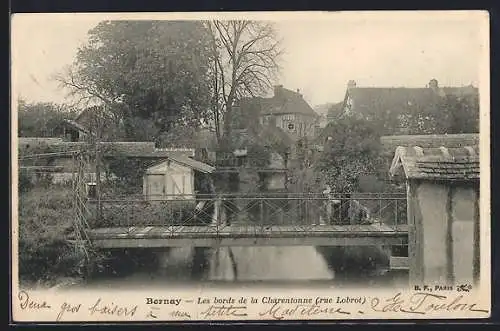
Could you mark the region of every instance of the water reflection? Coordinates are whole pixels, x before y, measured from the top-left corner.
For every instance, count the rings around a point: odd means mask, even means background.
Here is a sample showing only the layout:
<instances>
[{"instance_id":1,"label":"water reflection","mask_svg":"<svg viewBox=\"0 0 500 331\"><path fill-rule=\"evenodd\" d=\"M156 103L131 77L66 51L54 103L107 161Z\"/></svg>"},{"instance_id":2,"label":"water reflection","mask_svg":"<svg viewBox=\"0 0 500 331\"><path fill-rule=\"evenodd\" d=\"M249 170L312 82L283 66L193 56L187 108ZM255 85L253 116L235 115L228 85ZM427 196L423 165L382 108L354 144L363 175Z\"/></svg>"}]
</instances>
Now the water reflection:
<instances>
[{"instance_id":1,"label":"water reflection","mask_svg":"<svg viewBox=\"0 0 500 331\"><path fill-rule=\"evenodd\" d=\"M287 247L264 247L225 247L213 250L210 255L210 265L207 280L242 281L297 280L326 280L334 278L334 273L329 268L322 256L312 247L293 246Z\"/></svg>"},{"instance_id":2,"label":"water reflection","mask_svg":"<svg viewBox=\"0 0 500 331\"><path fill-rule=\"evenodd\" d=\"M336 287L350 284L373 285L407 286L407 273L388 272L388 257L382 248L376 247L316 247L300 246L278 247L267 246L263 247L250 246L252 247L228 247L210 248L188 247L165 249L157 252L135 250L124 253L119 251L113 252L105 270L88 281L94 286L139 288L153 286L167 286L177 284L184 285L206 283L234 284L239 283L276 283L315 282L326 283Z\"/></svg>"}]
</instances>

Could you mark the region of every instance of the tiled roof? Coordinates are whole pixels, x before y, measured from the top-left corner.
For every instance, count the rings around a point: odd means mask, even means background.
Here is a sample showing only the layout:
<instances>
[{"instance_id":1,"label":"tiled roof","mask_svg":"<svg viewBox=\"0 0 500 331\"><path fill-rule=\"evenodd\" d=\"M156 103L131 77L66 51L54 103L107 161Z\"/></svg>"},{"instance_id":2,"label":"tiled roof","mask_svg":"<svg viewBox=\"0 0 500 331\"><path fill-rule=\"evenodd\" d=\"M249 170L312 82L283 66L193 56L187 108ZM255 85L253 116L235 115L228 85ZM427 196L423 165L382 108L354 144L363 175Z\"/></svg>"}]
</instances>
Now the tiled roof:
<instances>
[{"instance_id":1,"label":"tiled roof","mask_svg":"<svg viewBox=\"0 0 500 331\"><path fill-rule=\"evenodd\" d=\"M459 97L478 96L478 89L473 87L445 87L435 90L431 88L415 88L393 87L389 88L381 87L354 87L347 90L345 103L348 95L352 100L353 104L351 110L357 112L375 116L378 114L384 114L388 112L395 113L408 113L417 112L424 108L431 106L439 101L441 97L448 95L453 95Z\"/></svg>"},{"instance_id":2,"label":"tiled roof","mask_svg":"<svg viewBox=\"0 0 500 331\"><path fill-rule=\"evenodd\" d=\"M444 147L436 148L423 148L418 146L410 147L397 147L394 158L391 166L389 172L391 176L396 176L402 170L406 178L413 179L444 180L454 181L473 180L479 179L479 152L477 144L476 146L468 146L456 148L448 148Z\"/></svg>"},{"instance_id":3,"label":"tiled roof","mask_svg":"<svg viewBox=\"0 0 500 331\"><path fill-rule=\"evenodd\" d=\"M240 104L241 108L250 108L255 105L259 107L258 111L260 115L272 114L276 115L281 114L301 114L311 116L319 116L308 103L304 99L301 94L282 87L280 87L278 95L268 98L257 97L253 98L248 98L241 100Z\"/></svg>"},{"instance_id":4,"label":"tiled roof","mask_svg":"<svg viewBox=\"0 0 500 331\"><path fill-rule=\"evenodd\" d=\"M138 154L142 154L153 153L155 150L155 146L154 142L101 142L101 150L103 154L113 155L116 154L123 154L127 156L130 156ZM63 152L73 150L77 150L81 149L85 147L89 147L88 143L82 142L56 142L49 145L50 149L55 152Z\"/></svg>"},{"instance_id":5,"label":"tiled roof","mask_svg":"<svg viewBox=\"0 0 500 331\"><path fill-rule=\"evenodd\" d=\"M455 148L469 146L475 146L479 144L479 134L475 133L473 134L457 134L435 135L400 135L382 136L380 139L384 153L393 154L398 146L409 147L418 146L424 148L437 148L445 145L448 148Z\"/></svg>"}]
</instances>

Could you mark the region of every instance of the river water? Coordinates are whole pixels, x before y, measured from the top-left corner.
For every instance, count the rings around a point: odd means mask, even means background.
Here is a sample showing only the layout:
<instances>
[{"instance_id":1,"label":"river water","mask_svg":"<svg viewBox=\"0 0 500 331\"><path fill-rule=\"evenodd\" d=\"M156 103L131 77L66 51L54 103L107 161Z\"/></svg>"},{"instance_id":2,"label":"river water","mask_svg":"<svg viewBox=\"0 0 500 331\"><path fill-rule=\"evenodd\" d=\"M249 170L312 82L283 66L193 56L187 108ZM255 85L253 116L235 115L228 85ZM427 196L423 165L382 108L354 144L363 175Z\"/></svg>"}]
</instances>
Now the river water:
<instances>
[{"instance_id":1,"label":"river water","mask_svg":"<svg viewBox=\"0 0 500 331\"><path fill-rule=\"evenodd\" d=\"M86 286L108 288L138 288L207 283L233 285L247 283L274 284L327 284L334 287L357 285L378 286L407 286L407 272L389 271L387 255L383 249L376 247L321 247L303 246L273 247L269 246L259 247L246 247L196 248L192 247L174 248L153 253L146 251L141 253L133 252L125 259L122 255L114 259L104 272L89 279Z\"/></svg>"}]
</instances>

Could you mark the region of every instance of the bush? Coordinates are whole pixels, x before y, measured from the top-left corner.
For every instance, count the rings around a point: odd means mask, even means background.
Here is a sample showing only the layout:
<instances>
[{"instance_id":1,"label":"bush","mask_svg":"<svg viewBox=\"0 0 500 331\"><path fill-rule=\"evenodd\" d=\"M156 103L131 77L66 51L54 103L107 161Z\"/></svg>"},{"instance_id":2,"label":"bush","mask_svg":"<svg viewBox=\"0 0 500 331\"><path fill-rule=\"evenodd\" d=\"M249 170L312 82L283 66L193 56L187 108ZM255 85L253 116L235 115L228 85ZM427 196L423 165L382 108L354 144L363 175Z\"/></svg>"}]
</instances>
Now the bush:
<instances>
[{"instance_id":1,"label":"bush","mask_svg":"<svg viewBox=\"0 0 500 331\"><path fill-rule=\"evenodd\" d=\"M136 193L138 188L142 187L143 176L147 167L145 163L141 160L137 159L132 159L124 155L119 154L111 158L109 158L108 165L109 172L117 177L114 184L118 184L122 189L123 187L123 192L127 194L132 193Z\"/></svg>"},{"instance_id":2,"label":"bush","mask_svg":"<svg viewBox=\"0 0 500 331\"><path fill-rule=\"evenodd\" d=\"M60 276L67 277L79 276L83 272L84 262L85 262L83 252L79 251L65 239L73 230L73 222L71 194L69 188L50 189L50 193L47 189L37 187L27 192L20 194L19 201L19 274L21 279L28 280L46 280Z\"/></svg>"},{"instance_id":3,"label":"bush","mask_svg":"<svg viewBox=\"0 0 500 331\"><path fill-rule=\"evenodd\" d=\"M102 209L101 219L97 221L97 207L95 203L89 207L90 215L88 223L90 227L115 227L157 225L157 226L180 225L193 225L206 223L207 219L206 214L210 214L210 206L201 213L195 213L195 206L193 201L173 201L157 202L140 201L136 202L103 202Z\"/></svg>"}]
</instances>

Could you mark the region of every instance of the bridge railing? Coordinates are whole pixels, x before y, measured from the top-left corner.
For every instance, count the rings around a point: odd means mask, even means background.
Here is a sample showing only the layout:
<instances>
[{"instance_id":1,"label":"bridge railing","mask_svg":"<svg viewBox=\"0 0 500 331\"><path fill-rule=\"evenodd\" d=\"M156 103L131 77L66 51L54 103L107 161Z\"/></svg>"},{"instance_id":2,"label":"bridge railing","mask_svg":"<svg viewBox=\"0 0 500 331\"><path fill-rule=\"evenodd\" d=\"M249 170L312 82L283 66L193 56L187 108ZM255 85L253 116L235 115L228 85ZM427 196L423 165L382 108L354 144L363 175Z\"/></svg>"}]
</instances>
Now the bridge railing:
<instances>
[{"instance_id":1,"label":"bridge railing","mask_svg":"<svg viewBox=\"0 0 500 331\"><path fill-rule=\"evenodd\" d=\"M176 226L214 225L219 227L233 225L256 227L281 226L298 227L299 232L301 227L332 225L383 224L391 226L396 231L403 231L406 224L406 196L402 194L372 193L354 194L332 194L328 195L303 193L239 193L241 194L193 195L175 195L149 196L147 200L143 196L101 199L98 206L97 200L89 200L89 227Z\"/></svg>"}]
</instances>

